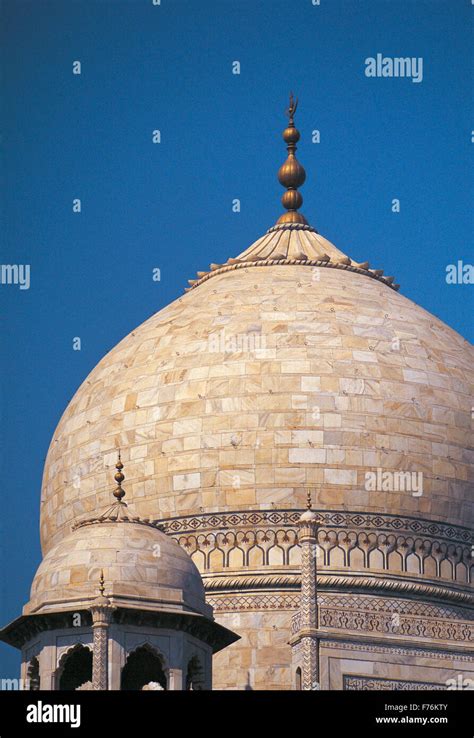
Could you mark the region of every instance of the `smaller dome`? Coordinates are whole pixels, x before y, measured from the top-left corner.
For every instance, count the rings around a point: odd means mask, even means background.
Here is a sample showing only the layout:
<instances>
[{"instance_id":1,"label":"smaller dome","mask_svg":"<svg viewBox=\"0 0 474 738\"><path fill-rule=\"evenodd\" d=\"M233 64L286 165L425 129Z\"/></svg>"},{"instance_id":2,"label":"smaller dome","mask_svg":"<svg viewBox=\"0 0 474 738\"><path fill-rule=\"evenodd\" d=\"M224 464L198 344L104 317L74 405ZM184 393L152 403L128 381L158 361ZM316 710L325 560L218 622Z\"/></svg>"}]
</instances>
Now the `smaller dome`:
<instances>
[{"instance_id":1,"label":"smaller dome","mask_svg":"<svg viewBox=\"0 0 474 738\"><path fill-rule=\"evenodd\" d=\"M318 518L318 516L310 509L308 509L300 516L299 521L301 523L313 523L317 522Z\"/></svg>"},{"instance_id":2,"label":"smaller dome","mask_svg":"<svg viewBox=\"0 0 474 738\"><path fill-rule=\"evenodd\" d=\"M192 560L176 541L154 526L131 521L107 521L78 527L49 551L38 568L32 584L30 600L23 610L24 614L40 614L74 608L88 608L97 597L101 569L104 573L105 592L112 604L121 607L170 612L195 612L212 618L212 608L206 604L203 583L198 570Z\"/></svg>"}]
</instances>

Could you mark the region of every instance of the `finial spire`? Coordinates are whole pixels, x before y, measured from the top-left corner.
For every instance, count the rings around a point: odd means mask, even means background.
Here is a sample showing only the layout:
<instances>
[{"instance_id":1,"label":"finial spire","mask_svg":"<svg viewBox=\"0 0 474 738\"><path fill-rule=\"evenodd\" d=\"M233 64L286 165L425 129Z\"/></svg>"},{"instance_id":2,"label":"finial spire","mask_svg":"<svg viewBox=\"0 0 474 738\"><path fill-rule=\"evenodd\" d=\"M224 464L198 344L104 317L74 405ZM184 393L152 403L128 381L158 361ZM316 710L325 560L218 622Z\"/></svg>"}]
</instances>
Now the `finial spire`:
<instances>
[{"instance_id":1,"label":"finial spire","mask_svg":"<svg viewBox=\"0 0 474 738\"><path fill-rule=\"evenodd\" d=\"M117 483L117 488L113 492L113 494L117 499L120 503L125 494L125 492L121 485L125 478L123 472L122 474L123 465L121 461L121 454L119 448L118 453L118 460L116 466L117 471L114 478Z\"/></svg>"},{"instance_id":2,"label":"finial spire","mask_svg":"<svg viewBox=\"0 0 474 738\"><path fill-rule=\"evenodd\" d=\"M104 596L105 587L104 582L104 576L103 569L101 569L100 576L100 583L99 587L100 595L103 596Z\"/></svg>"},{"instance_id":3,"label":"finial spire","mask_svg":"<svg viewBox=\"0 0 474 738\"><path fill-rule=\"evenodd\" d=\"M307 488L306 495L306 508L299 518L299 525L303 527L309 525L317 525L318 518L317 514L313 511L312 506L312 498L311 491Z\"/></svg>"},{"instance_id":4,"label":"finial spire","mask_svg":"<svg viewBox=\"0 0 474 738\"><path fill-rule=\"evenodd\" d=\"M303 215L297 211L301 206L303 202L303 198L297 188L305 182L306 176L304 168L295 157L296 145L300 138L300 134L294 124L294 117L298 104L298 99L294 97L291 92L287 114L289 119L287 128L283 131L283 137L287 145L288 156L286 161L280 168L278 172L278 178L280 182L287 190L282 196L281 201L287 212L280 216L277 222L278 224L287 223L295 223L308 224Z\"/></svg>"}]
</instances>

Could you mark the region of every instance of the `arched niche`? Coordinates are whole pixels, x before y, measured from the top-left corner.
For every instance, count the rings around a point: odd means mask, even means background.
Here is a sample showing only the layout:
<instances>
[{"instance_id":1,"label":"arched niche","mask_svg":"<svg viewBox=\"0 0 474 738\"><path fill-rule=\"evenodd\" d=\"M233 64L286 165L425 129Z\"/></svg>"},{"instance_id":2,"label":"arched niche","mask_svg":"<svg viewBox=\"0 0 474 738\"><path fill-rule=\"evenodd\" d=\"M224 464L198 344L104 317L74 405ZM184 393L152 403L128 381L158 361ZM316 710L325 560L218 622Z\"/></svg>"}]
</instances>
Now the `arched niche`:
<instances>
[{"instance_id":1,"label":"arched niche","mask_svg":"<svg viewBox=\"0 0 474 738\"><path fill-rule=\"evenodd\" d=\"M453 579L453 565L448 559L444 559L441 563L440 568L440 577L446 579Z\"/></svg>"},{"instance_id":2,"label":"arched niche","mask_svg":"<svg viewBox=\"0 0 474 738\"><path fill-rule=\"evenodd\" d=\"M302 690L302 672L300 667L299 666L296 670L295 675L295 687L298 691Z\"/></svg>"},{"instance_id":3,"label":"arched niche","mask_svg":"<svg viewBox=\"0 0 474 738\"><path fill-rule=\"evenodd\" d=\"M290 547L288 554L288 562L290 565L301 566L301 547L298 545L294 545ZM323 558L322 557L317 560L322 562Z\"/></svg>"},{"instance_id":4,"label":"arched niche","mask_svg":"<svg viewBox=\"0 0 474 738\"><path fill-rule=\"evenodd\" d=\"M58 690L63 691L76 690L84 684L92 681L92 652L90 648L81 644L77 644L62 655L56 672L55 681Z\"/></svg>"},{"instance_id":5,"label":"arched niche","mask_svg":"<svg viewBox=\"0 0 474 738\"><path fill-rule=\"evenodd\" d=\"M391 551L388 555L388 570L393 571L402 572L403 568L403 559L401 555L398 551Z\"/></svg>"},{"instance_id":6,"label":"arched niche","mask_svg":"<svg viewBox=\"0 0 474 738\"><path fill-rule=\"evenodd\" d=\"M351 569L361 569L365 568L365 561L364 552L358 547L356 547L350 551L349 554L350 565Z\"/></svg>"},{"instance_id":7,"label":"arched niche","mask_svg":"<svg viewBox=\"0 0 474 738\"><path fill-rule=\"evenodd\" d=\"M163 690L167 689L167 679L164 667L163 658L153 647L147 644L138 647L128 655L127 659L121 673L121 690L135 691L141 690L150 684L157 683Z\"/></svg>"},{"instance_id":8,"label":"arched niche","mask_svg":"<svg viewBox=\"0 0 474 738\"><path fill-rule=\"evenodd\" d=\"M415 553L411 553L407 556L406 563L406 571L409 573L413 573L417 574L421 573L420 566L420 560L419 556Z\"/></svg>"},{"instance_id":9,"label":"arched niche","mask_svg":"<svg viewBox=\"0 0 474 738\"><path fill-rule=\"evenodd\" d=\"M204 687L205 679L204 670L201 661L197 655L193 655L189 661L187 667L185 683L185 690L191 691L202 690Z\"/></svg>"},{"instance_id":10,"label":"arched niche","mask_svg":"<svg viewBox=\"0 0 474 738\"><path fill-rule=\"evenodd\" d=\"M249 550L248 555L248 566L251 568L256 568L264 566L264 553L263 549L259 546L255 545Z\"/></svg>"},{"instance_id":11,"label":"arched niche","mask_svg":"<svg viewBox=\"0 0 474 738\"><path fill-rule=\"evenodd\" d=\"M244 551L238 547L234 547L229 551L228 556L228 564L229 568L242 568L244 565Z\"/></svg>"},{"instance_id":12,"label":"arched niche","mask_svg":"<svg viewBox=\"0 0 474 738\"><path fill-rule=\"evenodd\" d=\"M346 558L345 553L341 547L336 546L329 551L329 566L332 568L342 568L346 566Z\"/></svg>"},{"instance_id":13,"label":"arched niche","mask_svg":"<svg viewBox=\"0 0 474 738\"><path fill-rule=\"evenodd\" d=\"M224 566L224 552L218 548L214 548L209 555L209 570L214 571L220 571Z\"/></svg>"},{"instance_id":14,"label":"arched niche","mask_svg":"<svg viewBox=\"0 0 474 738\"><path fill-rule=\"evenodd\" d=\"M460 582L465 583L468 581L468 571L467 567L463 562L459 562L456 567L456 581Z\"/></svg>"},{"instance_id":15,"label":"arched niche","mask_svg":"<svg viewBox=\"0 0 474 738\"><path fill-rule=\"evenodd\" d=\"M28 691L36 691L40 689L40 670L39 661L36 656L31 659L28 665L27 671L28 687Z\"/></svg>"},{"instance_id":16,"label":"arched niche","mask_svg":"<svg viewBox=\"0 0 474 738\"><path fill-rule=\"evenodd\" d=\"M381 551L377 549L373 549L369 554L369 568L373 569L384 570L384 559L383 555Z\"/></svg>"},{"instance_id":17,"label":"arched niche","mask_svg":"<svg viewBox=\"0 0 474 738\"><path fill-rule=\"evenodd\" d=\"M429 556L424 559L424 575L433 578L437 578L437 567L435 559L431 556Z\"/></svg>"},{"instance_id":18,"label":"arched niche","mask_svg":"<svg viewBox=\"0 0 474 738\"><path fill-rule=\"evenodd\" d=\"M274 545L269 549L268 554L268 564L271 566L284 566L284 552L283 548L278 545Z\"/></svg>"},{"instance_id":19,"label":"arched niche","mask_svg":"<svg viewBox=\"0 0 474 738\"><path fill-rule=\"evenodd\" d=\"M191 554L191 558L196 566L199 570L201 572L205 570L205 554L201 549L197 549Z\"/></svg>"}]
</instances>

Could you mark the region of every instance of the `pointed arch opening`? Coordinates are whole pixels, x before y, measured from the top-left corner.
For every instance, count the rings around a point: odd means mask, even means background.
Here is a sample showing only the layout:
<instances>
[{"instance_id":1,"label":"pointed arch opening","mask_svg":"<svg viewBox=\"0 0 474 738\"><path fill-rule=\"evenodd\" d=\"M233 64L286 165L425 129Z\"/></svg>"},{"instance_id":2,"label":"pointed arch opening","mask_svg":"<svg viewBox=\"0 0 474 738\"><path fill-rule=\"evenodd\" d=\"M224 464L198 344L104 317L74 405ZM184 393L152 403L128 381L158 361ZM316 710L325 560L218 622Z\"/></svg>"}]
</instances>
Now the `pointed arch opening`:
<instances>
[{"instance_id":1,"label":"pointed arch opening","mask_svg":"<svg viewBox=\"0 0 474 738\"><path fill-rule=\"evenodd\" d=\"M296 670L295 677L295 686L298 691L302 690L302 672L300 667L299 666Z\"/></svg>"},{"instance_id":2,"label":"pointed arch opening","mask_svg":"<svg viewBox=\"0 0 474 738\"><path fill-rule=\"evenodd\" d=\"M84 684L92 681L92 651L87 647L81 644L78 644L69 650L61 657L56 674L56 680L57 688L61 691L76 690Z\"/></svg>"},{"instance_id":3,"label":"pointed arch opening","mask_svg":"<svg viewBox=\"0 0 474 738\"><path fill-rule=\"evenodd\" d=\"M200 660L195 654L188 662L186 677L185 688L187 690L200 690L204 689L204 670Z\"/></svg>"},{"instance_id":4,"label":"pointed arch opening","mask_svg":"<svg viewBox=\"0 0 474 738\"><path fill-rule=\"evenodd\" d=\"M121 679L121 690L143 690L146 686L148 689L150 684L159 685L163 690L167 690L167 680L163 664L163 659L154 648L147 644L137 648L128 655L126 662L122 670Z\"/></svg>"},{"instance_id":5,"label":"pointed arch opening","mask_svg":"<svg viewBox=\"0 0 474 738\"><path fill-rule=\"evenodd\" d=\"M28 691L38 691L40 688L40 672L39 661L36 656L31 659L28 665L27 673L28 685Z\"/></svg>"}]
</instances>

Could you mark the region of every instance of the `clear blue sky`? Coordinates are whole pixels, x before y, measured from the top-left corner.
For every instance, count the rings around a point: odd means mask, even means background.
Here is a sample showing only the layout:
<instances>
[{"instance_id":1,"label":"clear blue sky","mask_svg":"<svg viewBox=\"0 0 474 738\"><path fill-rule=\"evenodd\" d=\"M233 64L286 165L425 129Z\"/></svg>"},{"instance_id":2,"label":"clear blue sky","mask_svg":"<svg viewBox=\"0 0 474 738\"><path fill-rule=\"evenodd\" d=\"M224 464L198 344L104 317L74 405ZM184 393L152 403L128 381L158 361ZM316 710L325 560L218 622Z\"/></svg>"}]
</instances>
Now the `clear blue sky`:
<instances>
[{"instance_id":1,"label":"clear blue sky","mask_svg":"<svg viewBox=\"0 0 474 738\"><path fill-rule=\"evenodd\" d=\"M281 210L276 172L286 156L281 136L289 89L300 97L297 124L302 134L298 154L307 171L302 210L312 225L349 255L395 275L405 294L472 340L472 285L446 285L446 264L472 261L472 179L470 173L472 114L469 26L474 9L469 0L322 0L318 7L309 0L164 0L156 7L151 0L4 1L2 15L3 168L5 172L1 235L3 264L31 264L31 289L0 285L2 356L2 581L1 624L19 615L40 557L38 526L41 476L50 437L69 399L98 360L129 331L180 294L195 271L238 254L275 222ZM366 78L364 60L379 53L391 57L423 57L423 80L419 85L406 78ZM19 660L12 648L0 647L0 677L15 677ZM82 198L82 214L72 213L72 199ZM162 144L152 144L152 130L161 129ZM74 60L82 61L82 75L71 74ZM321 130L321 144L311 143L312 129ZM232 199L241 199L241 213L232 213ZM391 211L392 198L400 198L401 212ZM241 75L232 75L232 61L241 63ZM161 282L151 280L154 267L161 268ZM81 337L82 351L72 351L75 336Z\"/></svg>"}]
</instances>

